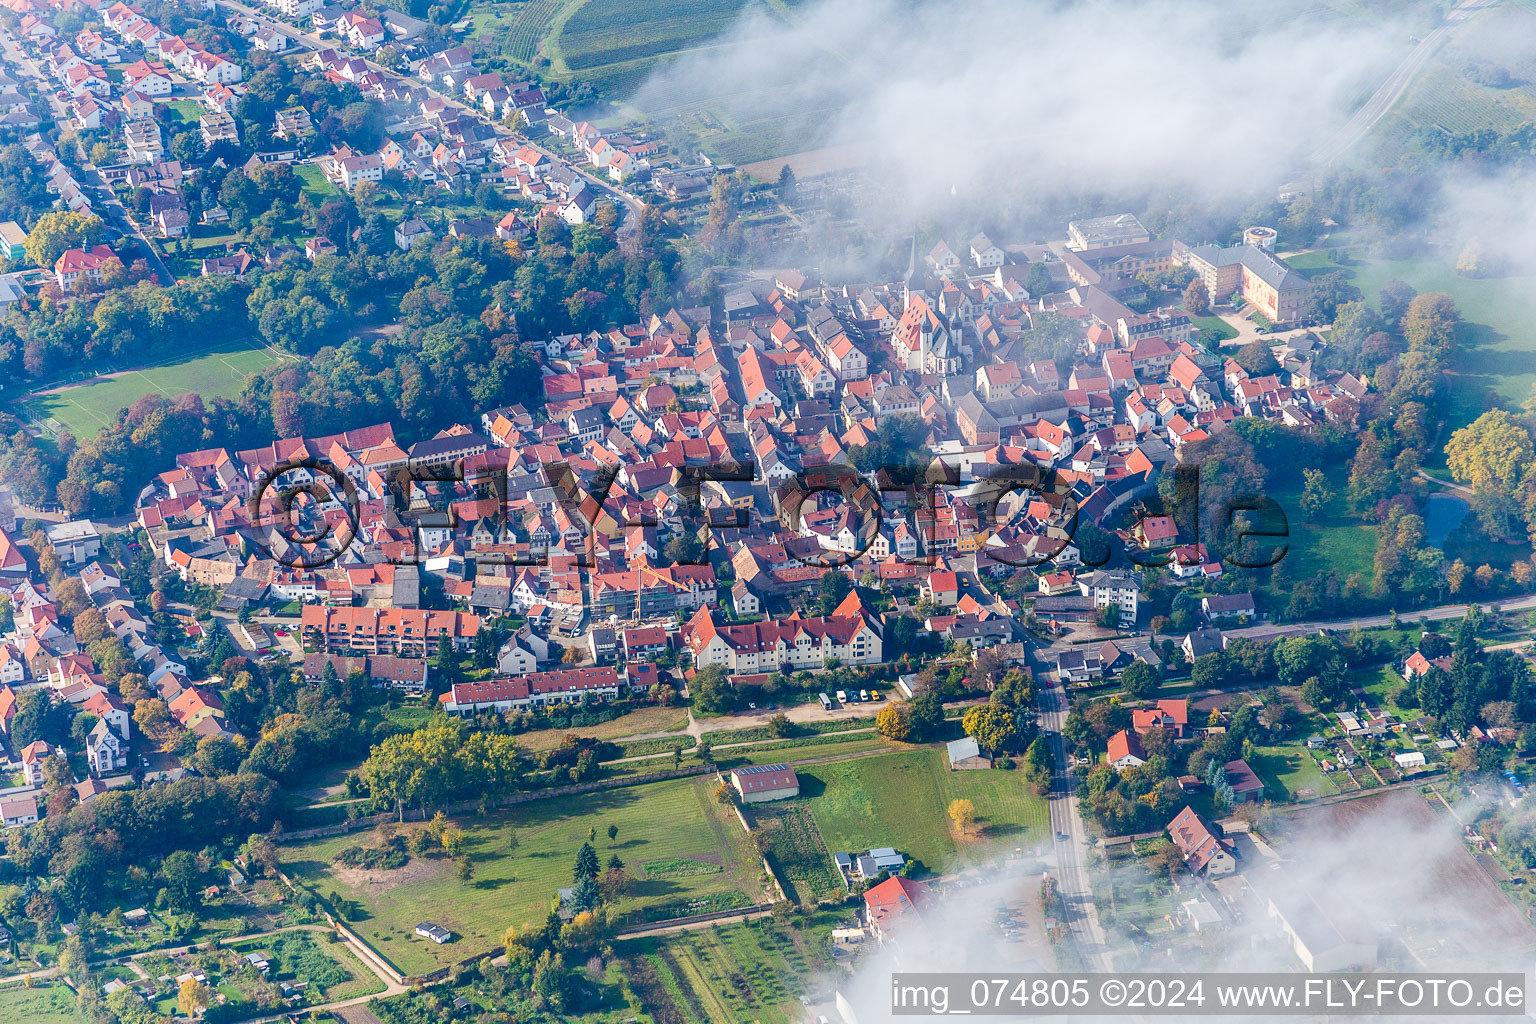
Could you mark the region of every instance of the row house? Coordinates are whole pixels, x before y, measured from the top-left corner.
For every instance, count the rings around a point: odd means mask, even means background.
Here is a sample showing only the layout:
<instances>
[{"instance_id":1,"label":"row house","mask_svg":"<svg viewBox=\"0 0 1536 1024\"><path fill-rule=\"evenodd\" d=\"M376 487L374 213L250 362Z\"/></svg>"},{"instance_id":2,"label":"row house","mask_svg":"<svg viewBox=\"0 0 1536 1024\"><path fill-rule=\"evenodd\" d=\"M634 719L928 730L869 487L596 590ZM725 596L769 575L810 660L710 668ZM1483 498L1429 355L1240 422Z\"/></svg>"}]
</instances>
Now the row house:
<instances>
[{"instance_id":1,"label":"row house","mask_svg":"<svg viewBox=\"0 0 1536 1024\"><path fill-rule=\"evenodd\" d=\"M878 664L882 659L882 641L878 633L860 616L798 618L743 624L717 625L710 607L700 609L689 623L684 636L698 667L720 666L733 675L820 668L833 657L848 665Z\"/></svg>"},{"instance_id":2,"label":"row house","mask_svg":"<svg viewBox=\"0 0 1536 1024\"><path fill-rule=\"evenodd\" d=\"M353 650L368 654L389 654L424 657L433 653L444 637L458 650L467 650L480 626L479 616L455 611L434 611L413 609L337 608L309 605L302 610L301 629L306 647L331 653Z\"/></svg>"}]
</instances>

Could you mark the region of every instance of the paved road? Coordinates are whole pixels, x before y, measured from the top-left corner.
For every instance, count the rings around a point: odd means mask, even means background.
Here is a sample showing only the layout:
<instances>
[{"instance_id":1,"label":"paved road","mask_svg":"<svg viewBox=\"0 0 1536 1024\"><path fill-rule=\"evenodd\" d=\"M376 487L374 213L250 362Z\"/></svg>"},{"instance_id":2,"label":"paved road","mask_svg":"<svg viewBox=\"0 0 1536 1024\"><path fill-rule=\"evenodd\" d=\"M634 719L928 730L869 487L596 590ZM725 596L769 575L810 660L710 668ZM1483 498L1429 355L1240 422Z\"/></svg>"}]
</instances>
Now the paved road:
<instances>
[{"instance_id":1,"label":"paved road","mask_svg":"<svg viewBox=\"0 0 1536 1024\"><path fill-rule=\"evenodd\" d=\"M1370 615L1351 618L1288 623L1282 625L1343 631L1359 628L1384 627L1390 625L1391 615ZM1411 624L1421 619L1436 621L1463 617L1472 605L1466 604L1454 604L1401 612L1398 617L1402 624ZM1484 611L1521 611L1536 608L1536 595L1527 595L1501 601L1497 600L1478 604ZM1276 628L1273 624L1261 625L1222 631L1228 635L1243 636Z\"/></svg>"},{"instance_id":2,"label":"paved road","mask_svg":"<svg viewBox=\"0 0 1536 1024\"><path fill-rule=\"evenodd\" d=\"M1067 714L1068 700L1060 687L1040 689L1038 703L1040 727L1049 732L1049 743L1056 762L1048 804L1057 865L1056 876L1063 905L1064 922L1069 929L1085 970L1102 971L1107 969L1104 934L1099 923L1086 868L1083 862L1083 852L1087 847L1088 834L1078 809L1074 783L1060 731Z\"/></svg>"},{"instance_id":3,"label":"paved road","mask_svg":"<svg viewBox=\"0 0 1536 1024\"><path fill-rule=\"evenodd\" d=\"M1396 102L1415 76L1446 41L1451 31L1478 10L1495 5L1499 0L1465 0L1447 16L1446 21L1425 36L1354 115L1315 152L1312 163L1317 170L1325 169L1363 139Z\"/></svg>"}]
</instances>

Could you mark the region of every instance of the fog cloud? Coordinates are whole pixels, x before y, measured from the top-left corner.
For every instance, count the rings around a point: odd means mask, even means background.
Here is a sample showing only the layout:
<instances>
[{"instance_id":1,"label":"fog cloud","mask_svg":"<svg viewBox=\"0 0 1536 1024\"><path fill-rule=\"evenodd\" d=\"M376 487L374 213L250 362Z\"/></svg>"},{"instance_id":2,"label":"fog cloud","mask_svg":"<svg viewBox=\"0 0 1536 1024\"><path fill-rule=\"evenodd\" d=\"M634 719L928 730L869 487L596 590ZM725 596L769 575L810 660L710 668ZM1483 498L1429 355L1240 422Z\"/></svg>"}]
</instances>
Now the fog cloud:
<instances>
[{"instance_id":1,"label":"fog cloud","mask_svg":"<svg viewBox=\"0 0 1536 1024\"><path fill-rule=\"evenodd\" d=\"M721 101L736 119L821 110L810 129L802 119L779 151L789 154L827 146L853 147L866 165L882 175L905 210L886 208L887 214L916 216L949 195L983 196L1000 207L1027 205L1035 193L1189 187L1214 200L1236 193L1248 195L1286 180L1386 75L1410 44L1407 26L1390 20L1368 23L1318 14L1319 7L1195 0L1184 2L1117 0L1072 4L959 0L914 4L884 0L830 0L796 8L791 27L758 7L731 30L724 45L678 61L644 85L636 100L641 109L676 108L679 96Z\"/></svg>"},{"instance_id":2,"label":"fog cloud","mask_svg":"<svg viewBox=\"0 0 1536 1024\"><path fill-rule=\"evenodd\" d=\"M1198 937L1182 922L1174 941L1159 935L1138 955L1127 933L1137 914L1133 887L1146 879L1145 869L1132 860L1095 865L1101 893L1114 881L1122 895L1119 922L1107 920L1116 970L1138 972L1296 972L1304 969L1267 911L1268 895L1309 893L1342 930L1380 943L1379 970L1528 971L1535 931L1470 856L1454 818L1413 789L1275 817L1267 829L1277 860L1271 861L1246 837L1237 838L1248 895L1235 898L1236 915L1203 883L1183 874L1173 904L1200 897L1220 906L1227 925ZM1040 876L1032 870L990 885L948 891L917 928L903 930L900 944L871 952L853 974L830 981L854 1006L860 1024L913 1019L890 1014L890 973L915 971L1030 972L1053 968L1027 959L1027 944L1001 943L991 920L996 905L1036 893ZM1039 941L1040 922L1029 919L1024 926ZM1239 889L1222 883L1228 895Z\"/></svg>"}]
</instances>

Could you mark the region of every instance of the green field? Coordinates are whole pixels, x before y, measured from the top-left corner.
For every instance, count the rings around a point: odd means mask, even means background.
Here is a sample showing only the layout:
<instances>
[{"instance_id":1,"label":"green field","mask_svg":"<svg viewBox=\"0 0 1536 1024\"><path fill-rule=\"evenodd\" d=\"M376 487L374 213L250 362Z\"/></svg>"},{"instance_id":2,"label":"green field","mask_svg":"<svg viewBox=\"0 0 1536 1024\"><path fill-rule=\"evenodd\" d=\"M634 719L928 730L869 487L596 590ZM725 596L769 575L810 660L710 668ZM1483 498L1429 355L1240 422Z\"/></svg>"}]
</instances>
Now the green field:
<instances>
[{"instance_id":1,"label":"green field","mask_svg":"<svg viewBox=\"0 0 1536 1024\"><path fill-rule=\"evenodd\" d=\"M825 913L794 929L768 919L617 943L629 980L654 1020L690 1024L790 1024L807 1019L799 997L816 984L829 965L829 932L837 921Z\"/></svg>"},{"instance_id":2,"label":"green field","mask_svg":"<svg viewBox=\"0 0 1536 1024\"><path fill-rule=\"evenodd\" d=\"M778 806L752 808L753 824L768 839L765 854L785 888L787 899L802 905L842 896L846 890L813 818L803 802L796 801Z\"/></svg>"},{"instance_id":3,"label":"green field","mask_svg":"<svg viewBox=\"0 0 1536 1024\"><path fill-rule=\"evenodd\" d=\"M1257 747L1257 756L1250 759L1250 765L1265 784L1265 798L1282 803L1294 796L1307 799L1335 795L1339 789L1327 778L1300 740L1289 744ZM1310 791L1310 795L1303 796L1302 791Z\"/></svg>"},{"instance_id":4,"label":"green field","mask_svg":"<svg viewBox=\"0 0 1536 1024\"><path fill-rule=\"evenodd\" d=\"M27 401L32 418L42 422L52 419L81 439L94 436L100 428L116 421L119 410L127 408L144 395L154 393L172 396L195 391L205 398L237 396L247 375L271 365L279 359L273 350L226 343L187 360L120 373L48 393L33 395Z\"/></svg>"},{"instance_id":5,"label":"green field","mask_svg":"<svg viewBox=\"0 0 1536 1024\"><path fill-rule=\"evenodd\" d=\"M196 125L207 111L197 100L187 99L169 101L165 105L172 110L181 122Z\"/></svg>"},{"instance_id":6,"label":"green field","mask_svg":"<svg viewBox=\"0 0 1536 1024\"><path fill-rule=\"evenodd\" d=\"M0 1024L81 1024L86 1019L78 1013L74 996L67 987L59 986L27 989L19 984L0 989Z\"/></svg>"},{"instance_id":7,"label":"green field","mask_svg":"<svg viewBox=\"0 0 1536 1024\"><path fill-rule=\"evenodd\" d=\"M342 195L342 191L336 186L326 179L318 165L307 163L293 165L293 171L302 183L302 190L319 200L331 199Z\"/></svg>"},{"instance_id":8,"label":"green field","mask_svg":"<svg viewBox=\"0 0 1536 1024\"><path fill-rule=\"evenodd\" d=\"M1301 509L1302 484L1299 479L1270 489L1269 496L1278 503L1285 514L1289 534L1284 562L1292 580L1307 579L1322 571L1331 570L1337 572L1341 581L1358 572L1368 581L1374 577L1377 539L1374 527L1353 516L1347 496L1347 464L1324 467L1330 486L1337 497L1332 507L1316 518L1308 518Z\"/></svg>"},{"instance_id":9,"label":"green field","mask_svg":"<svg viewBox=\"0 0 1536 1024\"><path fill-rule=\"evenodd\" d=\"M1191 315L1190 320L1198 331L1213 330L1222 342L1238 336L1239 331L1220 317L1212 315L1208 316L1195 316Z\"/></svg>"},{"instance_id":10,"label":"green field","mask_svg":"<svg viewBox=\"0 0 1536 1024\"><path fill-rule=\"evenodd\" d=\"M1372 305L1378 305L1380 288L1394 278L1403 280L1420 292L1443 291L1453 296L1463 321L1452 365L1453 371L1446 432L1465 426L1483 412L1490 394L1517 407L1536 383L1536 333L1528 314L1528 297L1536 286L1534 277L1468 278L1454 273L1455 252L1444 252L1437 257L1410 261L1362 258L1352 253L1344 267L1332 262L1333 254L1307 254L1308 271L1343 269ZM1432 456L1431 466L1444 466L1439 451Z\"/></svg>"},{"instance_id":11,"label":"green field","mask_svg":"<svg viewBox=\"0 0 1536 1024\"><path fill-rule=\"evenodd\" d=\"M231 946L240 955L258 951L265 953L273 965L272 981L308 982L312 989L322 989L323 999L311 998L311 1002L328 1002L354 998L383 991L385 986L342 942L324 942L319 933L305 930L288 932Z\"/></svg>"},{"instance_id":12,"label":"green field","mask_svg":"<svg viewBox=\"0 0 1536 1024\"><path fill-rule=\"evenodd\" d=\"M1360 688L1387 711L1400 719L1416 715L1415 703L1412 697L1406 701L1408 708L1404 708L1398 700L1407 684L1400 674L1391 666L1379 666L1356 671L1352 680L1352 685Z\"/></svg>"},{"instance_id":13,"label":"green field","mask_svg":"<svg viewBox=\"0 0 1536 1024\"><path fill-rule=\"evenodd\" d=\"M373 946L405 973L424 973L499 943L508 925L529 926L543 922L557 888L570 885L573 860L590 829L597 829L596 849L602 864L614 853L639 877L643 863L681 857L722 866L720 872L637 880L632 893L613 908L618 915L637 921L755 902L760 896L761 864L734 815L714 801L714 780L705 776L522 804L488 816L458 821L467 833L465 848L475 864L472 882L459 882L451 860L416 856L402 869L373 872L336 868L332 861L343 847L375 843L372 833L356 833L284 848L284 867L326 897L333 891L361 905L362 915L353 925ZM454 930L456 941L439 946L414 936L415 925L427 919ZM515 829L520 845L510 855L507 849L508 826ZM605 833L609 824L619 827L617 841L610 843Z\"/></svg>"},{"instance_id":14,"label":"green field","mask_svg":"<svg viewBox=\"0 0 1536 1024\"><path fill-rule=\"evenodd\" d=\"M652 0L646 4L630 0L587 0L565 21L556 40L566 66L575 71L585 71L603 66L643 60L655 60L699 46L726 29L748 4L748 0Z\"/></svg>"},{"instance_id":15,"label":"green field","mask_svg":"<svg viewBox=\"0 0 1536 1024\"><path fill-rule=\"evenodd\" d=\"M1021 773L1001 770L950 772L943 749L925 749L799 768L802 794L830 852L858 852L891 845L933 873L947 873L969 860L994 854L1005 848L1036 843L1049 832L1046 802L1028 790ZM950 801L959 797L973 800L978 813L978 835L957 841L946 811Z\"/></svg>"}]
</instances>

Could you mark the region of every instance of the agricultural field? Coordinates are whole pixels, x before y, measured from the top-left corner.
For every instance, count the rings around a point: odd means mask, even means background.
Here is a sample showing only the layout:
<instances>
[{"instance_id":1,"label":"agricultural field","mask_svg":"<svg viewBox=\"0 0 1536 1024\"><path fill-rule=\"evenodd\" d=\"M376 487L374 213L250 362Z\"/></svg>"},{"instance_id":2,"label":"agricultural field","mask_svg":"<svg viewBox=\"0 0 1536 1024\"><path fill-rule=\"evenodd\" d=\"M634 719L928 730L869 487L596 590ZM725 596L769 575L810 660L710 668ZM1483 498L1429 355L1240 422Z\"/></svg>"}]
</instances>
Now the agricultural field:
<instances>
[{"instance_id":1,"label":"agricultural field","mask_svg":"<svg viewBox=\"0 0 1536 1024\"><path fill-rule=\"evenodd\" d=\"M953 870L969 859L988 856L1004 848L1036 843L1048 833L1046 803L1027 789L1021 773L1001 770L950 772L943 749L932 748L801 767L801 795L831 852L860 852L874 847L893 846L917 862L924 871L937 874ZM946 810L951 800L966 797L975 803L978 816L975 836L957 839Z\"/></svg>"},{"instance_id":2,"label":"agricultural field","mask_svg":"<svg viewBox=\"0 0 1536 1024\"><path fill-rule=\"evenodd\" d=\"M542 923L558 888L570 885L574 855L595 828L595 847L602 864L615 854L638 879L629 895L612 909L619 918L638 922L751 904L763 899L761 862L733 814L715 800L712 778L669 781L517 805L485 816L455 822L466 831L464 849L474 865L472 881L460 881L448 857L413 856L403 868L374 870L338 866L336 856L348 846L378 846L374 833L356 833L284 847L285 869L323 896L336 895L359 906L352 926L383 955L407 974L424 973L499 943L508 925L523 927ZM674 859L694 861L720 870L699 874L670 873L660 878L646 878L643 864ZM440 947L414 935L415 925L425 919L454 930L456 940ZM610 824L619 829L612 842L605 833ZM509 851L509 834L516 834L518 846Z\"/></svg>"},{"instance_id":3,"label":"agricultural field","mask_svg":"<svg viewBox=\"0 0 1536 1024\"><path fill-rule=\"evenodd\" d=\"M169 397L195 391L205 398L238 396L245 377L283 358L272 349L225 342L183 361L110 374L86 382L32 395L25 401L32 418L49 429L66 428L79 438L93 437L99 429L117 421L118 413L145 395L158 392Z\"/></svg>"},{"instance_id":4,"label":"agricultural field","mask_svg":"<svg viewBox=\"0 0 1536 1024\"><path fill-rule=\"evenodd\" d=\"M812 988L829 965L829 932L838 923L834 914L822 914L793 928L766 919L617 943L630 982L655 1021L679 1024L791 1024L806 1019L799 997Z\"/></svg>"},{"instance_id":5,"label":"agricultural field","mask_svg":"<svg viewBox=\"0 0 1536 1024\"><path fill-rule=\"evenodd\" d=\"M248 941L229 947L242 956L256 951L265 954L273 966L269 980L308 983L311 989L320 989L318 999L312 991L310 1004L348 999L384 991L384 983L373 973L341 942L327 942L326 937L335 933L299 930L286 932L260 939Z\"/></svg>"},{"instance_id":6,"label":"agricultural field","mask_svg":"<svg viewBox=\"0 0 1536 1024\"><path fill-rule=\"evenodd\" d=\"M750 0L658 0L640 5L631 0L586 0L564 22L557 37L558 51L569 70L580 72L607 65L646 60L655 60L702 45L728 28Z\"/></svg>"},{"instance_id":7,"label":"agricultural field","mask_svg":"<svg viewBox=\"0 0 1536 1024\"><path fill-rule=\"evenodd\" d=\"M498 61L563 80L589 82L613 107L588 111L583 115L604 125L639 121L679 142L682 149L701 148L718 159L738 164L773 163L761 176L774 178L783 159L798 154L807 174L848 165L853 154L812 149L826 129L831 112L777 95L773 87L750 85L725 94L713 75L688 75L688 85L670 79L648 88L652 76L682 59L699 55L729 65L736 49L757 51L773 45L773 30L746 40L729 37L729 31L744 14L767 13L787 21L789 8L779 0L663 0L641 5L632 0L499 0L478 7L463 25L468 45L495 65Z\"/></svg>"},{"instance_id":8,"label":"agricultural field","mask_svg":"<svg viewBox=\"0 0 1536 1024\"><path fill-rule=\"evenodd\" d=\"M748 813L755 826L766 839L765 855L785 887L787 898L800 905L814 905L818 900L842 897L846 890L813 818L805 806L797 802L779 806L752 807Z\"/></svg>"},{"instance_id":9,"label":"agricultural field","mask_svg":"<svg viewBox=\"0 0 1536 1024\"><path fill-rule=\"evenodd\" d=\"M1536 24L1536 8L1526 3L1523 10L1512 4L1488 11L1456 30L1391 111L1390 117L1408 131L1425 128L1461 134L1483 128L1505 129L1536 120L1536 88L1532 87L1536 64L1525 41Z\"/></svg>"},{"instance_id":10,"label":"agricultural field","mask_svg":"<svg viewBox=\"0 0 1536 1024\"><path fill-rule=\"evenodd\" d=\"M27 988L17 984L0 989L0 1021L8 1024L83 1024L86 1018L78 1012L74 995L69 989L61 985L50 985L46 987Z\"/></svg>"},{"instance_id":11,"label":"agricultural field","mask_svg":"<svg viewBox=\"0 0 1536 1024\"><path fill-rule=\"evenodd\" d=\"M1318 864L1341 892L1362 892L1390 910L1393 938L1409 947L1428 968L1456 962L1478 962L1480 969L1499 969L1494 961L1504 955L1509 963L1525 963L1536 940L1536 929L1511 902L1460 839L1461 828L1436 798L1410 788L1274 815L1265 834L1286 857L1318 857ZM1411 844L1412 856L1403 856L1405 844ZM1478 949L1465 949L1463 943L1474 943Z\"/></svg>"}]
</instances>

